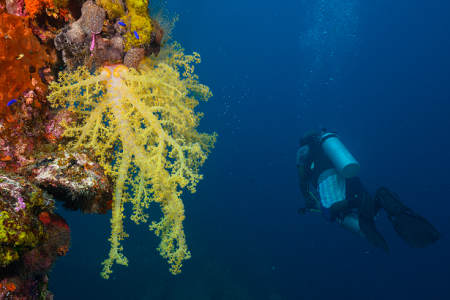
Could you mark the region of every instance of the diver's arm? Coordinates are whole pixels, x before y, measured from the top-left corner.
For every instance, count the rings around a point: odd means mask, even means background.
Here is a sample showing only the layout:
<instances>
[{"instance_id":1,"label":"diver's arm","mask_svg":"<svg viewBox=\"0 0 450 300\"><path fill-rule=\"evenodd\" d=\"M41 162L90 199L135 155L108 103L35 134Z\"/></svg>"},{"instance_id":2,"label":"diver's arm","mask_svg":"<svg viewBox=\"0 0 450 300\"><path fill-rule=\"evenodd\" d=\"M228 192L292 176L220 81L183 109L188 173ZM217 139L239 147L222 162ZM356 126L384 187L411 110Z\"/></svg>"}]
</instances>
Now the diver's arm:
<instances>
[{"instance_id":1,"label":"diver's arm","mask_svg":"<svg viewBox=\"0 0 450 300\"><path fill-rule=\"evenodd\" d=\"M309 198L308 197L308 190L307 186L308 182L307 180L305 166L303 165L298 165L297 168L298 168L299 178L299 183L305 202L306 203Z\"/></svg>"}]
</instances>

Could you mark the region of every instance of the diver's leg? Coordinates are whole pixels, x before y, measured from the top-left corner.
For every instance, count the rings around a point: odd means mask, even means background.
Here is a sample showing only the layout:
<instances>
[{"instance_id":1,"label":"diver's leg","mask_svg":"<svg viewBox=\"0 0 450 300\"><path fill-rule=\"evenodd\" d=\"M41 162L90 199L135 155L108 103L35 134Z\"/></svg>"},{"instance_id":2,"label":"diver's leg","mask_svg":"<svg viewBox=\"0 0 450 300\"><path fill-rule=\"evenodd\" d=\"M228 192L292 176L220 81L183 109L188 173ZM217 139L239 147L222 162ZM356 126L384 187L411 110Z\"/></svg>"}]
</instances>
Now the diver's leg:
<instances>
[{"instance_id":1,"label":"diver's leg","mask_svg":"<svg viewBox=\"0 0 450 300\"><path fill-rule=\"evenodd\" d=\"M365 191L360 197L360 203L358 209L358 214L359 224L362 231L365 235L370 244L375 247L382 247L385 253L389 254L389 248L382 235L376 230L374 218L374 201L372 197Z\"/></svg>"},{"instance_id":2,"label":"diver's leg","mask_svg":"<svg viewBox=\"0 0 450 300\"><path fill-rule=\"evenodd\" d=\"M359 177L356 176L351 178L345 179L345 199L341 201L337 201L330 206L330 214L336 218L337 215L339 225L340 224L341 226L346 216L352 213L351 209L357 208L360 203L361 197L358 197L358 195L361 195L366 192L366 190L363 185Z\"/></svg>"},{"instance_id":3,"label":"diver's leg","mask_svg":"<svg viewBox=\"0 0 450 300\"><path fill-rule=\"evenodd\" d=\"M365 235L361 229L359 223L358 215L352 210L347 209L349 210L344 211L337 217L336 221L340 226L354 234L359 237L364 237Z\"/></svg>"}]
</instances>

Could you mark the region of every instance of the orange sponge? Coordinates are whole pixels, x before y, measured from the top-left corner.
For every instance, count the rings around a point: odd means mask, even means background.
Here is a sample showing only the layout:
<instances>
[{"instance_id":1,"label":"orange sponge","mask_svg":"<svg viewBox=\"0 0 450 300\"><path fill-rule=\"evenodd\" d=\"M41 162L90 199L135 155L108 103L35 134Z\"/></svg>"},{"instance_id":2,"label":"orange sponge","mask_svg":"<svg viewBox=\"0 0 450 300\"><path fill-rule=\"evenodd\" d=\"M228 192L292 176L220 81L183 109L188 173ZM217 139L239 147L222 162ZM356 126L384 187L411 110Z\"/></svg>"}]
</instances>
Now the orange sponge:
<instances>
[{"instance_id":1,"label":"orange sponge","mask_svg":"<svg viewBox=\"0 0 450 300\"><path fill-rule=\"evenodd\" d=\"M46 7L50 8L54 8L55 7L53 1L54 0L25 0L25 7L26 11L30 14L31 17L33 17L44 8Z\"/></svg>"},{"instance_id":2,"label":"orange sponge","mask_svg":"<svg viewBox=\"0 0 450 300\"><path fill-rule=\"evenodd\" d=\"M44 66L46 61L50 62L52 59L28 26L28 19L6 13L0 14L0 49L2 49L0 56L0 115L6 115L9 111L6 104L13 99L17 98L24 91L29 88L32 89L36 88L32 84L33 78L40 89L44 91L48 88L40 79L38 70Z\"/></svg>"}]
</instances>

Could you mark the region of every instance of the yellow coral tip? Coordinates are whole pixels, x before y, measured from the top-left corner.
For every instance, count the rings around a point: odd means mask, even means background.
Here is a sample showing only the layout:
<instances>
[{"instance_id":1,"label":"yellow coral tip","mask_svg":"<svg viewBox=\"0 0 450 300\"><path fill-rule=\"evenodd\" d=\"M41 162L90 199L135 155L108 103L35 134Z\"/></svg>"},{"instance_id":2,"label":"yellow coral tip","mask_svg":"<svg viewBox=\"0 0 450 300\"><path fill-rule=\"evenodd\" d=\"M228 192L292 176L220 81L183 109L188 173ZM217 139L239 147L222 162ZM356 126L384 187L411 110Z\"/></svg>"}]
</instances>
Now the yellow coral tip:
<instances>
[{"instance_id":1,"label":"yellow coral tip","mask_svg":"<svg viewBox=\"0 0 450 300\"><path fill-rule=\"evenodd\" d=\"M109 78L111 76L111 72L108 68L104 67L103 67L101 72L101 76L106 76L104 77Z\"/></svg>"},{"instance_id":2,"label":"yellow coral tip","mask_svg":"<svg viewBox=\"0 0 450 300\"><path fill-rule=\"evenodd\" d=\"M117 77L121 76L122 73L124 73L128 72L128 68L127 67L123 65L120 65L118 66L114 69L113 74L116 78Z\"/></svg>"}]
</instances>

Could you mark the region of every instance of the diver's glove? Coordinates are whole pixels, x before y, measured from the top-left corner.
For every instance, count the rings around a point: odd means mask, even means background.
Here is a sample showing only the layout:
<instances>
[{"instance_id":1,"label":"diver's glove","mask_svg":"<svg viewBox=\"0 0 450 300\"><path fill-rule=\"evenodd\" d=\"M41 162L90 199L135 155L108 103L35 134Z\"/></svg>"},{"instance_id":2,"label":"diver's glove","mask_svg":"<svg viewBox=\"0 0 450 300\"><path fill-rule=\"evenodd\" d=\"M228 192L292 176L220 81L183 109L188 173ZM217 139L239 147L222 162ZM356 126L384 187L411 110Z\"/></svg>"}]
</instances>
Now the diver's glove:
<instances>
[{"instance_id":1,"label":"diver's glove","mask_svg":"<svg viewBox=\"0 0 450 300\"><path fill-rule=\"evenodd\" d=\"M307 208L305 207L301 207L298 211L298 213L302 215L306 213L307 212Z\"/></svg>"},{"instance_id":2,"label":"diver's glove","mask_svg":"<svg viewBox=\"0 0 450 300\"><path fill-rule=\"evenodd\" d=\"M308 195L308 197L305 202L306 206L306 208L311 209L317 208L316 207L316 202L312 197L311 195Z\"/></svg>"}]
</instances>

